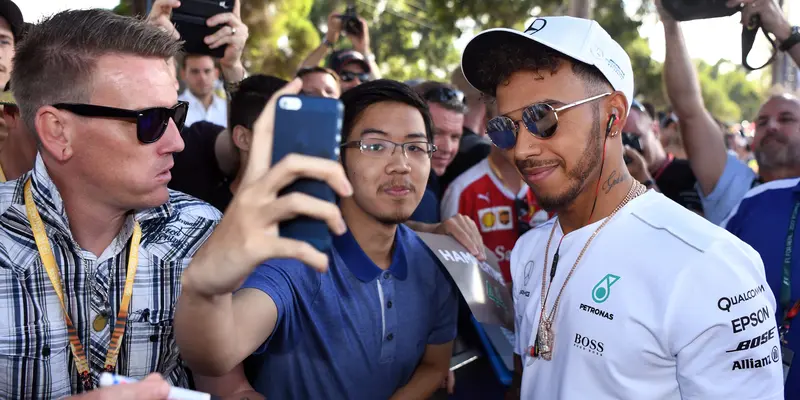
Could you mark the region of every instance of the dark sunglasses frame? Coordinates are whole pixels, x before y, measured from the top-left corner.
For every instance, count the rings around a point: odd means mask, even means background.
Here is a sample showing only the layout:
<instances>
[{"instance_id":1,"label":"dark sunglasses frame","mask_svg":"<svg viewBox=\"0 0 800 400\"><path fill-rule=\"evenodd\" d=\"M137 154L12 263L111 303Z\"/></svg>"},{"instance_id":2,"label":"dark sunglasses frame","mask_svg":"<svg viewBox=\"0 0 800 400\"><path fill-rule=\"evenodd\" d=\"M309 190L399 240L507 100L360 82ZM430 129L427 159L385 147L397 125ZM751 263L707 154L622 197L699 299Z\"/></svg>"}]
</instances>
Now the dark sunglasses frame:
<instances>
[{"instance_id":1,"label":"dark sunglasses frame","mask_svg":"<svg viewBox=\"0 0 800 400\"><path fill-rule=\"evenodd\" d=\"M549 139L556 133L558 125L559 112L563 112L575 107L597 100L612 94L612 92L606 93L594 96L555 108L551 104L545 103L534 103L509 112L509 114L523 109L522 120L514 120L504 115L498 116L491 119L487 124L486 132L491 141L498 147L505 150L511 149L515 146L520 127L519 123L523 122L531 135L540 139ZM490 129L494 126L509 127L513 127L513 129ZM506 136L510 133L514 138Z\"/></svg>"},{"instance_id":2,"label":"dark sunglasses frame","mask_svg":"<svg viewBox=\"0 0 800 400\"><path fill-rule=\"evenodd\" d=\"M173 107L156 107L137 110L131 110L87 104L63 103L54 104L53 107L86 117L128 119L135 119L137 127L137 139L144 144L149 144L157 142L164 134L168 126L170 118L174 121L179 131L183 129L188 111L188 102L180 101ZM154 124L152 118L158 118Z\"/></svg>"},{"instance_id":3,"label":"dark sunglasses frame","mask_svg":"<svg viewBox=\"0 0 800 400\"><path fill-rule=\"evenodd\" d=\"M349 82L353 81L357 76L362 83L368 82L372 79L369 73L356 73L348 71L343 71L338 75L342 82Z\"/></svg>"},{"instance_id":4,"label":"dark sunglasses frame","mask_svg":"<svg viewBox=\"0 0 800 400\"><path fill-rule=\"evenodd\" d=\"M461 104L465 104L466 100L465 93L459 90L446 87L437 87L429 90L424 93L423 97L425 100L432 101L440 103L449 103L456 102Z\"/></svg>"}]
</instances>

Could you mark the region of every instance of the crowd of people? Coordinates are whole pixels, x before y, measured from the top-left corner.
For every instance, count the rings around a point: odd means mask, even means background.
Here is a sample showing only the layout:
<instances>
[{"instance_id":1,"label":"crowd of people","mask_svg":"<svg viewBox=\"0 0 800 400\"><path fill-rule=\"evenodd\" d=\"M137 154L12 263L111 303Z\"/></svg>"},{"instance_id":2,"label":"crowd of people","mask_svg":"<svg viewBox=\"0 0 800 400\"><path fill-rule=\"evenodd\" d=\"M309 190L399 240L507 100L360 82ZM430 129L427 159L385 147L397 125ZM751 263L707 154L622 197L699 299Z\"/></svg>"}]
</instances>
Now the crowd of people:
<instances>
[{"instance_id":1,"label":"crowd of people","mask_svg":"<svg viewBox=\"0 0 800 400\"><path fill-rule=\"evenodd\" d=\"M472 37L448 82L383 80L371 48L368 21L358 17L359 30L346 29L340 11L330 15L322 43L301 62L292 81L245 68L242 58L250 32L240 17L240 5L206 20L217 31L204 39L210 49L224 49L223 57L182 53L182 37L170 19L180 0L156 0L146 18L125 17L100 9L64 11L28 24L12 0L0 0L0 76L2 113L0 159L0 399L168 399L172 388L185 388L228 399L284 398L387 399L474 398L570 399L800 399L800 367L792 367L793 353L800 350L800 328L791 325L800 308L800 262L793 254L800 203L800 98L789 92L772 95L754 117L754 136L720 122L706 109L680 24L655 0L667 43L663 78L671 109L657 110L638 94L629 55L596 21L565 16L539 17L523 30L493 28ZM480 262L493 255L514 301L513 380L490 393L451 371L451 359L467 330L483 335L481 324L472 323L459 289L416 233L450 235ZM271 163L277 98L295 94L338 99L344 107L338 161L294 153ZM800 28L791 26L775 0L729 0L728 7L742 6L743 24L756 17L783 50L800 66ZM279 235L279 223L299 217L323 220L333 236L330 250ZM336 192L336 203L284 189L299 179L321 180ZM136 383L101 388L103 372L137 379ZM478 381L498 381L488 368Z\"/></svg>"}]
</instances>

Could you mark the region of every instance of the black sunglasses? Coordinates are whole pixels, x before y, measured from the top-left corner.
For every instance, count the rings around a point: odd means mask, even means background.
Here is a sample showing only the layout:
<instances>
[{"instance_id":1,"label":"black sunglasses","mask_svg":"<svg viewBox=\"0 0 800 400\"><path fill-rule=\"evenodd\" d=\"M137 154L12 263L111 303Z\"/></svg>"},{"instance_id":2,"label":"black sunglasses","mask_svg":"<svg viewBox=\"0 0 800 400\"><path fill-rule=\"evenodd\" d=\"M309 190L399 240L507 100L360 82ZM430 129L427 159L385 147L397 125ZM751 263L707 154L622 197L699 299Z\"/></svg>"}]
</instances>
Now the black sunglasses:
<instances>
[{"instance_id":1,"label":"black sunglasses","mask_svg":"<svg viewBox=\"0 0 800 400\"><path fill-rule=\"evenodd\" d=\"M344 71L340 73L340 77L343 82L348 82L353 81L357 77L362 83L370 81L370 73L356 73L348 71Z\"/></svg>"},{"instance_id":2,"label":"black sunglasses","mask_svg":"<svg viewBox=\"0 0 800 400\"><path fill-rule=\"evenodd\" d=\"M79 104L61 103L52 105L58 109L65 110L84 117L116 118L123 119L135 119L137 127L137 139L144 144L149 144L158 141L164 134L168 126L170 118L174 121L179 131L183 129L188 110L188 102L180 101L174 106L169 108L165 107L156 107L139 110L131 110L109 107L87 104Z\"/></svg>"},{"instance_id":3,"label":"black sunglasses","mask_svg":"<svg viewBox=\"0 0 800 400\"><path fill-rule=\"evenodd\" d=\"M465 104L465 95L462 91L445 87L436 87L425 92L423 96L424 100L440 103L454 103Z\"/></svg>"},{"instance_id":4,"label":"black sunglasses","mask_svg":"<svg viewBox=\"0 0 800 400\"><path fill-rule=\"evenodd\" d=\"M522 117L522 121L529 132L534 136L541 139L547 139L551 137L556 133L558 125L558 113L580 105L591 102L612 94L613 93L606 93L572 103L556 108L547 103L535 103L513 111L523 110ZM517 137L519 130L519 121L513 120L506 116L502 115L488 120L486 131L487 135L493 143L499 148L506 150L513 148L515 146Z\"/></svg>"}]
</instances>

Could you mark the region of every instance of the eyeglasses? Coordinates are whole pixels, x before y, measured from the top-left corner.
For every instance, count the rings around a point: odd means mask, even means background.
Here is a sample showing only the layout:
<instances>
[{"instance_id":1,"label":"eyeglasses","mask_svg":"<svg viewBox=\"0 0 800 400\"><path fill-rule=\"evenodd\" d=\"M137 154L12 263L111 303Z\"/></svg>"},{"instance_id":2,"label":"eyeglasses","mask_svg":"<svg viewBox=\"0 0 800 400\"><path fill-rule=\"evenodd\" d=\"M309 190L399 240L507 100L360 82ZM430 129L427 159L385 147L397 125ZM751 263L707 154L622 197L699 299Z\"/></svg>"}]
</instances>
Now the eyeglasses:
<instances>
[{"instance_id":1,"label":"eyeglasses","mask_svg":"<svg viewBox=\"0 0 800 400\"><path fill-rule=\"evenodd\" d=\"M344 71L340 73L340 77L343 82L348 82L353 81L357 77L362 83L367 82L371 80L369 73L356 73L348 71Z\"/></svg>"},{"instance_id":2,"label":"eyeglasses","mask_svg":"<svg viewBox=\"0 0 800 400\"><path fill-rule=\"evenodd\" d=\"M89 117L129 119L135 119L137 127L137 139L144 144L149 144L158 141L164 134L168 126L170 118L174 121L179 131L183 129L188 110L188 102L179 101L175 106L169 108L163 107L156 107L139 110L131 110L87 104L72 104L64 103L54 104L53 107L71 112L77 115Z\"/></svg>"},{"instance_id":3,"label":"eyeglasses","mask_svg":"<svg viewBox=\"0 0 800 400\"><path fill-rule=\"evenodd\" d=\"M400 147L405 157L409 159L418 161L430 158L436 150L436 146L429 142L425 141L398 143L386 140L374 138L368 138L355 141L349 142L342 145L343 148L358 148L362 154L377 158L386 158L393 155L397 147Z\"/></svg>"},{"instance_id":4,"label":"eyeglasses","mask_svg":"<svg viewBox=\"0 0 800 400\"><path fill-rule=\"evenodd\" d=\"M599 99L612 94L613 93L606 93L572 103L556 108L547 103L536 103L523 107L522 121L529 132L534 136L541 139L547 139L551 137L556 133L558 125L558 113ZM506 150L513 148L515 145L520 126L518 121L513 120L506 116L498 116L490 120L487 124L486 134L494 144L499 148ZM511 112L520 110L518 109Z\"/></svg>"},{"instance_id":5,"label":"eyeglasses","mask_svg":"<svg viewBox=\"0 0 800 400\"><path fill-rule=\"evenodd\" d=\"M425 100L431 101L439 103L450 103L457 102L455 103L465 104L465 95L462 91L445 87L436 87L425 92L423 96Z\"/></svg>"}]
</instances>

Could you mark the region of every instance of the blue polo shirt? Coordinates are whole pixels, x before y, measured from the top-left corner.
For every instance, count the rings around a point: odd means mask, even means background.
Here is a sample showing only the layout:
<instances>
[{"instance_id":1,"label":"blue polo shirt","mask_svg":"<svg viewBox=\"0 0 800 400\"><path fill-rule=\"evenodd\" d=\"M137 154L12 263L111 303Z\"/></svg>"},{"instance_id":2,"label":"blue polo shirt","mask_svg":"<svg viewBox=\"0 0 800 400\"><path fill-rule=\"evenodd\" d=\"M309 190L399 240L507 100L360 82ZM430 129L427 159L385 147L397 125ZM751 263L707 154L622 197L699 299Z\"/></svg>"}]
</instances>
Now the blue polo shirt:
<instances>
[{"instance_id":1,"label":"blue polo shirt","mask_svg":"<svg viewBox=\"0 0 800 400\"><path fill-rule=\"evenodd\" d=\"M747 193L737 208L734 209L724 226L732 233L753 247L761 256L765 266L766 278L778 302L776 322L782 321L784 310L780 302L781 282L789 225L796 202L800 201L800 178L794 178L769 182L758 186ZM799 317L794 320L786 338L790 347L795 353L785 388L785 399L790 400L800 400L800 322ZM796 226L792 247L791 268L791 298L792 304L800 298L800 220Z\"/></svg>"},{"instance_id":2,"label":"blue polo shirt","mask_svg":"<svg viewBox=\"0 0 800 400\"><path fill-rule=\"evenodd\" d=\"M278 322L272 335L257 351L249 363L254 388L269 399L387 399L400 388L408 383L429 344L445 344L456 337L457 299L450 282L418 236L404 225L398 225L392 262L389 270L383 271L369 259L349 232L333 239L328 272L320 274L296 260L271 260L257 268L242 287L261 290L273 299L278 309Z\"/></svg>"},{"instance_id":3,"label":"blue polo shirt","mask_svg":"<svg viewBox=\"0 0 800 400\"><path fill-rule=\"evenodd\" d=\"M420 202L410 218L411 221L421 222L431 224L441 223L440 205L441 193L439 183L439 179L433 170L431 170L424 194Z\"/></svg>"}]
</instances>

